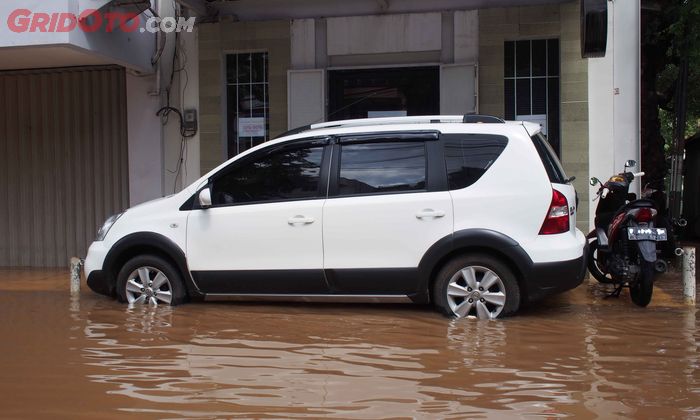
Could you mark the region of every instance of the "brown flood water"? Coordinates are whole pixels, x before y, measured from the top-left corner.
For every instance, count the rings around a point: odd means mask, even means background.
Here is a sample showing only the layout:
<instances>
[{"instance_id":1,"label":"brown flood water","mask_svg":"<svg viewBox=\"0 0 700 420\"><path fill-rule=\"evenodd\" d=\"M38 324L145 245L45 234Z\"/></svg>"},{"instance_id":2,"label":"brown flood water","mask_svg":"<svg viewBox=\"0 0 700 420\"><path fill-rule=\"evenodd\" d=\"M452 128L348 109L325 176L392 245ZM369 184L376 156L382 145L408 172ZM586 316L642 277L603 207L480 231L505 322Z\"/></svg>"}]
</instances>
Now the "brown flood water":
<instances>
[{"instance_id":1,"label":"brown flood water","mask_svg":"<svg viewBox=\"0 0 700 420\"><path fill-rule=\"evenodd\" d=\"M679 279L667 276L659 281L651 307L644 309L634 307L625 293L620 299L602 300L604 287L591 283L529 309L516 317L500 321L449 320L424 307L395 305L191 304L173 308L129 308L90 292L85 286L78 296L69 295L67 271L0 271L0 418L110 418L130 416L141 418L297 418L444 418L505 417L650 418L661 417L696 418L700 415L700 336L696 311L681 304Z\"/></svg>"}]
</instances>

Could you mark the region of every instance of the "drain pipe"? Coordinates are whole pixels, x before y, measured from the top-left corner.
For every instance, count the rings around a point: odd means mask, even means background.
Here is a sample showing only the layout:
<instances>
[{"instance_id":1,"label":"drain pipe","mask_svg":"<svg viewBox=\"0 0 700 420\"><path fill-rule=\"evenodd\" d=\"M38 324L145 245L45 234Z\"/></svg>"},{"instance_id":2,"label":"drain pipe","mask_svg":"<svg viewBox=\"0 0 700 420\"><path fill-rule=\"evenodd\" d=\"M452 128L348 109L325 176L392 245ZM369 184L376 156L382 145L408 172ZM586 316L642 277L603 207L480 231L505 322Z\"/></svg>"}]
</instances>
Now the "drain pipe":
<instances>
[{"instance_id":1,"label":"drain pipe","mask_svg":"<svg viewBox=\"0 0 700 420\"><path fill-rule=\"evenodd\" d=\"M81 271L84 264L84 260L77 257L72 257L70 260L70 291L71 295L79 294L81 285Z\"/></svg>"},{"instance_id":2,"label":"drain pipe","mask_svg":"<svg viewBox=\"0 0 700 420\"><path fill-rule=\"evenodd\" d=\"M685 302L690 305L695 306L696 300L696 247L686 246L683 249L683 290Z\"/></svg>"}]
</instances>

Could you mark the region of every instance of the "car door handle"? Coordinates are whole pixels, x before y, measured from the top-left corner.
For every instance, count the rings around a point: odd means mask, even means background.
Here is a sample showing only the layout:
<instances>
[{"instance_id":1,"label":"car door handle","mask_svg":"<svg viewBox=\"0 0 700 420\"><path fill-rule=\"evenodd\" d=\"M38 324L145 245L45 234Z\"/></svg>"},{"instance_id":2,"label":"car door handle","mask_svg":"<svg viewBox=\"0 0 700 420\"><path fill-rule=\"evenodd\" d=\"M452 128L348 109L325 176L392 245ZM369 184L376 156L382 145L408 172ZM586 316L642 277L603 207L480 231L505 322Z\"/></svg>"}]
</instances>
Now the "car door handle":
<instances>
[{"instance_id":1,"label":"car door handle","mask_svg":"<svg viewBox=\"0 0 700 420\"><path fill-rule=\"evenodd\" d=\"M440 218L445 216L445 212L441 210L425 209L416 214L417 219L430 218Z\"/></svg>"},{"instance_id":2,"label":"car door handle","mask_svg":"<svg viewBox=\"0 0 700 420\"><path fill-rule=\"evenodd\" d=\"M288 219L288 224L293 226L294 225L305 224L303 225L311 224L315 222L315 218L306 217L302 215L298 215Z\"/></svg>"}]
</instances>

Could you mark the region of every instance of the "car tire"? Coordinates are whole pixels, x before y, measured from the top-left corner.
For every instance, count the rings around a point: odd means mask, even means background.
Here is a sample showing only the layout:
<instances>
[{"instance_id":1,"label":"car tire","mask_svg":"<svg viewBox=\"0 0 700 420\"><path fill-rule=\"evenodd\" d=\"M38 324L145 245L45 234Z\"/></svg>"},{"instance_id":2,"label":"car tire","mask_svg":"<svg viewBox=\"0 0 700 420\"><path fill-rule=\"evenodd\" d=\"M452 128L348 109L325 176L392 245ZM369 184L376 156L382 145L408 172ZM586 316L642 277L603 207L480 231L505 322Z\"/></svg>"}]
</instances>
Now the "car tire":
<instances>
[{"instance_id":1,"label":"car tire","mask_svg":"<svg viewBox=\"0 0 700 420\"><path fill-rule=\"evenodd\" d=\"M521 297L519 286L515 275L508 265L496 258L485 254L474 254L461 256L448 261L437 274L433 287L433 301L438 310L447 316L459 318L467 316L475 316L481 319L487 319L500 318L514 314L519 309Z\"/></svg>"},{"instance_id":2,"label":"car tire","mask_svg":"<svg viewBox=\"0 0 700 420\"><path fill-rule=\"evenodd\" d=\"M118 298L122 303L137 304L165 305L174 306L184 303L186 299L186 293L182 277L178 269L169 261L161 257L153 255L140 255L126 262L117 276L116 289Z\"/></svg>"}]
</instances>

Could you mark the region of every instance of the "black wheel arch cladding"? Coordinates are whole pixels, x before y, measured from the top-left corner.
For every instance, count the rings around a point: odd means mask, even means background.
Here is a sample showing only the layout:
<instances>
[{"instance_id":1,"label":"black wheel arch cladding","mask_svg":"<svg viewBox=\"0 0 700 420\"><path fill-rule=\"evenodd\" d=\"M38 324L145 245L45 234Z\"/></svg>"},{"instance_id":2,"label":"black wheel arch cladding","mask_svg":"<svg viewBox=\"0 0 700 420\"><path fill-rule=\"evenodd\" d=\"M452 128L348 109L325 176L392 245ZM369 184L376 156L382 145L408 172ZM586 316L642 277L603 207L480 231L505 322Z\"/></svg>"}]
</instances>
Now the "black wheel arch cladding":
<instances>
[{"instance_id":1,"label":"black wheel arch cladding","mask_svg":"<svg viewBox=\"0 0 700 420\"><path fill-rule=\"evenodd\" d=\"M116 276L123 265L130 259L138 255L146 254L150 253L164 257L173 262L183 278L187 292L190 297L200 297L201 294L191 278L185 254L172 240L160 234L152 232L138 232L126 236L122 238L113 245L109 251L103 263L103 272L110 277L110 283L113 288L116 284ZM110 294L115 294L114 289Z\"/></svg>"}]
</instances>

